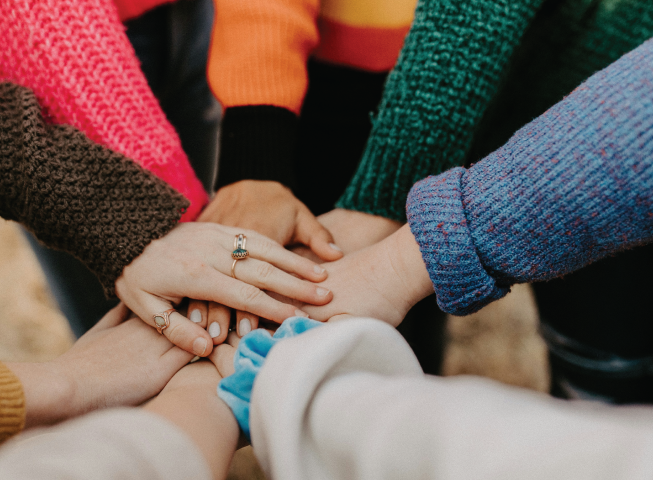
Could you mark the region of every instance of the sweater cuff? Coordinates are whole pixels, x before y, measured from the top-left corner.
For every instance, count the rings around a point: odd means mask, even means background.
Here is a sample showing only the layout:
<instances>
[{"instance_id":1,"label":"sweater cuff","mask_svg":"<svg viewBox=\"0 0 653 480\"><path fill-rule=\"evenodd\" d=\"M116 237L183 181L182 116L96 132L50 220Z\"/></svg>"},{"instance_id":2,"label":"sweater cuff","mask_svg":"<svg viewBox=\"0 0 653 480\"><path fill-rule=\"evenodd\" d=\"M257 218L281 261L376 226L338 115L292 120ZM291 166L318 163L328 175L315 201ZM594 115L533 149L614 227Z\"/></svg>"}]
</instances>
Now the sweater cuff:
<instances>
[{"instance_id":1,"label":"sweater cuff","mask_svg":"<svg viewBox=\"0 0 653 480\"><path fill-rule=\"evenodd\" d=\"M509 285L499 286L496 281L485 269L477 253L464 210L461 189L461 180L466 171L464 168L456 167L438 176L431 176L417 183L410 191L407 206L407 215L411 230L417 241L436 293L438 304L443 311L461 316L476 312L489 303L506 295L510 290Z\"/></svg>"},{"instance_id":2,"label":"sweater cuff","mask_svg":"<svg viewBox=\"0 0 653 480\"><path fill-rule=\"evenodd\" d=\"M24 429L26 411L24 394L20 380L4 364L0 363L0 444L12 436Z\"/></svg>"},{"instance_id":3,"label":"sweater cuff","mask_svg":"<svg viewBox=\"0 0 653 480\"><path fill-rule=\"evenodd\" d=\"M264 105L231 107L226 109L222 125L219 166L216 190L228 184L247 179L276 181L292 189L295 187L294 158L297 138L298 118L293 112L281 107Z\"/></svg>"},{"instance_id":4,"label":"sweater cuff","mask_svg":"<svg viewBox=\"0 0 653 480\"><path fill-rule=\"evenodd\" d=\"M250 440L250 402L255 379L263 365L268 354L273 346L281 339L293 337L323 324L320 322L301 317L291 317L283 322L272 337L265 329L257 329L243 337L239 343L234 359L235 372L230 376L223 379L218 386L218 396L229 406L246 436Z\"/></svg>"}]
</instances>

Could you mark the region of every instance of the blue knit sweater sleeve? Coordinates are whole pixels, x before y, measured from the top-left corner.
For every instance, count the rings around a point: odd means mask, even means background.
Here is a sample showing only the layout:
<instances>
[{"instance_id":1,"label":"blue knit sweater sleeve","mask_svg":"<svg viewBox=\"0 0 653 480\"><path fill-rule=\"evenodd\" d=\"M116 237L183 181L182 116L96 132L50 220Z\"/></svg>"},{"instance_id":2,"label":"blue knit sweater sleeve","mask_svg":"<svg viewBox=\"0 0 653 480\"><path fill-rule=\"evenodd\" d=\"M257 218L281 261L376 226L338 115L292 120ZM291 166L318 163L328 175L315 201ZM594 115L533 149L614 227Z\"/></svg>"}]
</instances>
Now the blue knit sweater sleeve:
<instances>
[{"instance_id":1,"label":"blue knit sweater sleeve","mask_svg":"<svg viewBox=\"0 0 653 480\"><path fill-rule=\"evenodd\" d=\"M594 75L562 101L516 133L507 144L467 170L456 168L417 183L409 194L407 213L411 229L418 242L442 310L458 315L466 315L505 295L512 284L544 280L561 276L618 251L653 241L653 39L603 70Z\"/></svg>"}]
</instances>

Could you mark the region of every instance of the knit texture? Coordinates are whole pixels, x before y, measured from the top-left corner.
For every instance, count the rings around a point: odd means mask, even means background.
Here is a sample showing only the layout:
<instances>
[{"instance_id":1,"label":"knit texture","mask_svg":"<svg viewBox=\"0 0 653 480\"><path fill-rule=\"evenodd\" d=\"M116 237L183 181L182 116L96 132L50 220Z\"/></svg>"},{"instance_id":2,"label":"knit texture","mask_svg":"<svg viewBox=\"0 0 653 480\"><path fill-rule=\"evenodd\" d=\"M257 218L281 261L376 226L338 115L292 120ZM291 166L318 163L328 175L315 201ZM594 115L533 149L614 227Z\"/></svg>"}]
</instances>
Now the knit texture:
<instances>
[{"instance_id":1,"label":"knit texture","mask_svg":"<svg viewBox=\"0 0 653 480\"><path fill-rule=\"evenodd\" d=\"M517 132L507 144L468 170L458 168L420 182L410 192L407 210L411 229L418 242L442 310L464 316L478 310L491 301L504 295L512 283L540 281L563 275L615 252L650 242L653 238L653 46L651 40L606 69L594 75L563 101Z\"/></svg>"},{"instance_id":2,"label":"knit texture","mask_svg":"<svg viewBox=\"0 0 653 480\"><path fill-rule=\"evenodd\" d=\"M19 432L24 428L26 411L24 394L21 383L18 379L4 364L0 362L0 444L12 436Z\"/></svg>"},{"instance_id":3,"label":"knit texture","mask_svg":"<svg viewBox=\"0 0 653 480\"><path fill-rule=\"evenodd\" d=\"M139 255L151 241L164 235L176 225L189 202L164 182L126 158L92 142L71 126L53 126L44 124L36 98L28 89L9 83L0 83L0 216L21 222L42 242L48 246L68 252L80 259L100 280L108 297L113 295L115 280L121 275L123 268Z\"/></svg>"},{"instance_id":4,"label":"knit texture","mask_svg":"<svg viewBox=\"0 0 653 480\"><path fill-rule=\"evenodd\" d=\"M0 80L7 80L30 88L34 91L49 123L73 125L92 140L127 156L171 185L190 200L191 204L184 216L184 220L194 220L208 200L207 194L193 172L176 133L167 120L139 67L139 63L120 22L116 8L111 0L17 0L0 2Z\"/></svg>"},{"instance_id":5,"label":"knit texture","mask_svg":"<svg viewBox=\"0 0 653 480\"><path fill-rule=\"evenodd\" d=\"M566 0L545 2L528 29L507 71L507 76L484 116L475 135L467 161L476 162L503 145L521 127L543 113L597 71L603 69L653 36L653 2L646 0Z\"/></svg>"},{"instance_id":6,"label":"knit texture","mask_svg":"<svg viewBox=\"0 0 653 480\"><path fill-rule=\"evenodd\" d=\"M413 24L397 64L389 77L369 141L356 174L338 203L338 207L362 211L401 221L405 220L405 198L412 185L430 173L436 173L461 164L468 150L477 124L498 88L506 66L542 0L419 0Z\"/></svg>"}]
</instances>

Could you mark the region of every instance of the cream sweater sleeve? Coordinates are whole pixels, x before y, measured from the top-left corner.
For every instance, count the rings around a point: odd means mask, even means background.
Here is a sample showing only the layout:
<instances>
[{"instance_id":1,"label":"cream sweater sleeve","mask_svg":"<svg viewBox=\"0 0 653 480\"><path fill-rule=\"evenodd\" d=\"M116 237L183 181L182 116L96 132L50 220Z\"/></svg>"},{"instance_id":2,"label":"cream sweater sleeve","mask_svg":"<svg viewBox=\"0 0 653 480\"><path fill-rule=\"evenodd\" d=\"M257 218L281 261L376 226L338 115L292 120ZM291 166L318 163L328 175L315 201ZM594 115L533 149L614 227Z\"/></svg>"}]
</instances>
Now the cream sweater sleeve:
<instances>
[{"instance_id":1,"label":"cream sweater sleeve","mask_svg":"<svg viewBox=\"0 0 653 480\"><path fill-rule=\"evenodd\" d=\"M368 319L354 319L318 327L294 338L279 342L271 351L254 384L251 404L250 423L254 451L269 478L289 480L312 479L342 479L375 480L413 478L446 480L457 479L607 479L653 479L653 407L611 407L579 402L568 402L475 377L433 377L422 374L414 355L399 334L386 324Z\"/></svg>"},{"instance_id":2,"label":"cream sweater sleeve","mask_svg":"<svg viewBox=\"0 0 653 480\"><path fill-rule=\"evenodd\" d=\"M4 364L0 362L0 444L23 429L25 422L25 399L21 383L15 375Z\"/></svg>"},{"instance_id":3,"label":"cream sweater sleeve","mask_svg":"<svg viewBox=\"0 0 653 480\"><path fill-rule=\"evenodd\" d=\"M134 408L120 408L97 412L54 426L30 431L9 442L0 449L0 478L16 480L43 480L58 479L79 480L212 480L209 468L201 454L189 437L176 426L155 414Z\"/></svg>"}]
</instances>

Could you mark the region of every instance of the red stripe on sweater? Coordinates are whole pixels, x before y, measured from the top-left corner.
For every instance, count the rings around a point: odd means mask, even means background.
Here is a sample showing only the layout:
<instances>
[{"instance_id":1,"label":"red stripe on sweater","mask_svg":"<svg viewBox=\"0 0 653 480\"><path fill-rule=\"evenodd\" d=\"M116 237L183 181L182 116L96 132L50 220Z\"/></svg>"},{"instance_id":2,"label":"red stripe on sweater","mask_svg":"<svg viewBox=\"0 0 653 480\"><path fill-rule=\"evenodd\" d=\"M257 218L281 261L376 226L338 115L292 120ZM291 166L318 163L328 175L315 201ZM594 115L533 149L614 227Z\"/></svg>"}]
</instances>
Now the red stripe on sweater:
<instances>
[{"instance_id":1,"label":"red stripe on sweater","mask_svg":"<svg viewBox=\"0 0 653 480\"><path fill-rule=\"evenodd\" d=\"M386 28L356 27L332 21L325 18L318 18L318 24L320 35L320 44L313 52L313 56L321 60L374 72L388 71L393 68L403 45L404 39L409 30L409 25L396 28Z\"/></svg>"}]
</instances>

